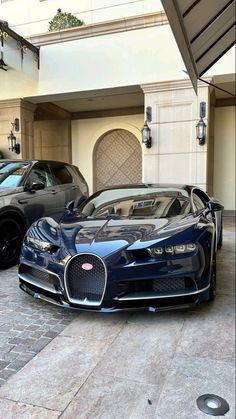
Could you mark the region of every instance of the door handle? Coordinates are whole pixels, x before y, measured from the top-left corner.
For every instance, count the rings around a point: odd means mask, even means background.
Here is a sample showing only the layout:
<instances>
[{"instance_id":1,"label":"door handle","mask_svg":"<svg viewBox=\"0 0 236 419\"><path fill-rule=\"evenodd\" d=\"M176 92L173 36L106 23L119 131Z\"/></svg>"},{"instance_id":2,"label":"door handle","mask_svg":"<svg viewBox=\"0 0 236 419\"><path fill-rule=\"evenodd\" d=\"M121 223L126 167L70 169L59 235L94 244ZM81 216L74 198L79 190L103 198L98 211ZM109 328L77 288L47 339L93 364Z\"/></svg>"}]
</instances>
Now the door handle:
<instances>
[{"instance_id":1,"label":"door handle","mask_svg":"<svg viewBox=\"0 0 236 419\"><path fill-rule=\"evenodd\" d=\"M52 194L56 194L58 192L56 190L52 190L51 192Z\"/></svg>"},{"instance_id":2,"label":"door handle","mask_svg":"<svg viewBox=\"0 0 236 419\"><path fill-rule=\"evenodd\" d=\"M22 199L17 201L21 204L27 204L28 202L28 200Z\"/></svg>"}]
</instances>

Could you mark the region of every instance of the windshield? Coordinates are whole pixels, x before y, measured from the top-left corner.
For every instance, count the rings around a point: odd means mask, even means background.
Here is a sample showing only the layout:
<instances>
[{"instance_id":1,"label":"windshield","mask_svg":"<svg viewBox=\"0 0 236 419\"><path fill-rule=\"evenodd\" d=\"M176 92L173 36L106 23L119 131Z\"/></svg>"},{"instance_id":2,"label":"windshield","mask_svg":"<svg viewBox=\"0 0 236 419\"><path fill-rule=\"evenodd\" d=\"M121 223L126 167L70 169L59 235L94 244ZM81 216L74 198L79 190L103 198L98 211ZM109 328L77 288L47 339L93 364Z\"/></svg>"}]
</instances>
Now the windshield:
<instances>
[{"instance_id":1,"label":"windshield","mask_svg":"<svg viewBox=\"0 0 236 419\"><path fill-rule=\"evenodd\" d=\"M22 178L29 166L29 163L21 162L0 162L0 188L10 188L17 187L19 184Z\"/></svg>"},{"instance_id":2,"label":"windshield","mask_svg":"<svg viewBox=\"0 0 236 419\"><path fill-rule=\"evenodd\" d=\"M160 188L148 187L146 188L137 188L113 189L99 192L90 197L85 203L80 206L79 212L87 216L103 218L109 216L119 217L146 218L166 218L189 213L191 206L187 191L180 189Z\"/></svg>"}]
</instances>

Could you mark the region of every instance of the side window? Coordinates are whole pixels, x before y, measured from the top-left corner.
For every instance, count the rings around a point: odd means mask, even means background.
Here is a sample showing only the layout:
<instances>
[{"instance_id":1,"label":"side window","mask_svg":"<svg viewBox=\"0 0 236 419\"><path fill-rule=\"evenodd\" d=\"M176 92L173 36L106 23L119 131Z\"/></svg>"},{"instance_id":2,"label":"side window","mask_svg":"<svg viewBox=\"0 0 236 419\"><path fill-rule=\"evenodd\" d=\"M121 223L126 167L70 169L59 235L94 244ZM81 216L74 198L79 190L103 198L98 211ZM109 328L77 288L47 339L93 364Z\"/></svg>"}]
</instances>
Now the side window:
<instances>
[{"instance_id":1,"label":"side window","mask_svg":"<svg viewBox=\"0 0 236 419\"><path fill-rule=\"evenodd\" d=\"M87 196L88 198L88 186L84 178L78 168L74 166L70 166L69 165L68 170L72 173L74 182L79 188L83 195Z\"/></svg>"},{"instance_id":2,"label":"side window","mask_svg":"<svg viewBox=\"0 0 236 419\"><path fill-rule=\"evenodd\" d=\"M196 191L194 191L192 197L193 195L193 202L196 209L197 210L205 209L207 200L205 198L205 194L201 193L201 191L199 191L199 193Z\"/></svg>"},{"instance_id":3,"label":"side window","mask_svg":"<svg viewBox=\"0 0 236 419\"><path fill-rule=\"evenodd\" d=\"M183 200L179 199L179 201L181 205L180 214L184 214L186 215L190 213L191 208L190 201L188 200Z\"/></svg>"},{"instance_id":4,"label":"side window","mask_svg":"<svg viewBox=\"0 0 236 419\"><path fill-rule=\"evenodd\" d=\"M47 165L42 163L36 163L31 170L28 177L27 177L26 181L27 185L28 183L32 185L34 183L43 182L45 186L45 187L49 187L55 185L55 183Z\"/></svg>"},{"instance_id":5,"label":"side window","mask_svg":"<svg viewBox=\"0 0 236 419\"><path fill-rule=\"evenodd\" d=\"M57 185L65 184L69 184L73 183L73 177L65 165L60 163L53 163L50 165Z\"/></svg>"}]
</instances>

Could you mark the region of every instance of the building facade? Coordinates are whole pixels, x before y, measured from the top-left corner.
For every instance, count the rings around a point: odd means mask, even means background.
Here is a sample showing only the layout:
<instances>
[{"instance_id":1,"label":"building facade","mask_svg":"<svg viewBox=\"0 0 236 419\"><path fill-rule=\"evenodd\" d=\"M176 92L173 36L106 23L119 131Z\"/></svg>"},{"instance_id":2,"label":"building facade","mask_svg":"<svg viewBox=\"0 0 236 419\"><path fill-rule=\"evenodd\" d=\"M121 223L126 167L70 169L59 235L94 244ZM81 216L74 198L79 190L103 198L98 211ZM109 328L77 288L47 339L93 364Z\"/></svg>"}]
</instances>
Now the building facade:
<instances>
[{"instance_id":1,"label":"building facade","mask_svg":"<svg viewBox=\"0 0 236 419\"><path fill-rule=\"evenodd\" d=\"M76 1L60 0L61 11L70 12L85 22L83 26L48 33L48 23L57 12L55 0L0 0L0 20L8 22L9 27L40 49L39 69L35 53L3 34L2 56L8 67L7 71L0 70L0 149L6 158L41 158L58 159L72 162L78 166L88 181L90 192L111 184L145 182L168 182L197 184L222 201L227 211L235 211L235 104L233 95L235 87L235 51L232 47L204 76L198 84L197 96L184 70L184 65L161 2L156 0L90 0ZM196 125L199 119L199 107L201 102L206 102L206 115L204 119L207 126L206 142L201 146L196 138ZM14 134L21 147L21 153L17 155L8 149L7 138L16 117L20 119L20 130ZM151 109L151 147L147 148L142 142L142 131L147 109Z\"/></svg>"}]
</instances>

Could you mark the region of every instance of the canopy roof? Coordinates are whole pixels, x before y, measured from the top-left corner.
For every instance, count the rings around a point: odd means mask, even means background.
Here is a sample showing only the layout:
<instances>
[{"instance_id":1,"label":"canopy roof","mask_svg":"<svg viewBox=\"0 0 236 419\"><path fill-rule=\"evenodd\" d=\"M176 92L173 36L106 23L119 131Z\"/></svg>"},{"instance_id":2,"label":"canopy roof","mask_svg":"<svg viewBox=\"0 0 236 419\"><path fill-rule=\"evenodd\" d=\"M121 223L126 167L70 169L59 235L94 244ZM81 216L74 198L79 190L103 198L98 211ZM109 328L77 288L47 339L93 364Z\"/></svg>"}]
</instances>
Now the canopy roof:
<instances>
[{"instance_id":1,"label":"canopy roof","mask_svg":"<svg viewBox=\"0 0 236 419\"><path fill-rule=\"evenodd\" d=\"M235 44L236 38L235 34L236 8L235 0L162 0L163 5L187 70L195 90L197 93L197 80Z\"/></svg>"}]
</instances>

